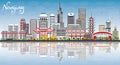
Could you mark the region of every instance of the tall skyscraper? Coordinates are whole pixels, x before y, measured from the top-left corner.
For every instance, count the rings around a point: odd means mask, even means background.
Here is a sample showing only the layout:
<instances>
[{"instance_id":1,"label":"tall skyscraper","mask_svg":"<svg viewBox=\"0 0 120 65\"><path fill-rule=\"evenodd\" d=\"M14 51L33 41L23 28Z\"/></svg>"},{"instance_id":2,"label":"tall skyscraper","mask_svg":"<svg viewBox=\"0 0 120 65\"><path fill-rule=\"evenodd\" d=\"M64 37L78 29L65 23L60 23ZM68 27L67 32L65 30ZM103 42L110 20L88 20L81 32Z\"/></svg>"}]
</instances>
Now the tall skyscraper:
<instances>
[{"instance_id":1,"label":"tall skyscraper","mask_svg":"<svg viewBox=\"0 0 120 65\"><path fill-rule=\"evenodd\" d=\"M106 23L106 30L107 32L111 32L111 23L112 22L108 21Z\"/></svg>"},{"instance_id":2,"label":"tall skyscraper","mask_svg":"<svg viewBox=\"0 0 120 65\"><path fill-rule=\"evenodd\" d=\"M95 30L94 27L94 18L91 16L89 19L88 26L88 31L91 38Z\"/></svg>"},{"instance_id":3,"label":"tall skyscraper","mask_svg":"<svg viewBox=\"0 0 120 65\"><path fill-rule=\"evenodd\" d=\"M37 37L37 35L35 31L33 30L37 29L37 19L31 19L30 22L30 33L33 37L35 40Z\"/></svg>"},{"instance_id":4,"label":"tall skyscraper","mask_svg":"<svg viewBox=\"0 0 120 65\"><path fill-rule=\"evenodd\" d=\"M74 24L74 13L70 12L69 14L68 12L68 20L67 25L70 24Z\"/></svg>"},{"instance_id":5,"label":"tall skyscraper","mask_svg":"<svg viewBox=\"0 0 120 65\"><path fill-rule=\"evenodd\" d=\"M48 28L48 18L47 14L43 13L41 13L40 16L39 24L39 28Z\"/></svg>"},{"instance_id":6,"label":"tall skyscraper","mask_svg":"<svg viewBox=\"0 0 120 65\"><path fill-rule=\"evenodd\" d=\"M81 8L79 9L78 10L78 18L76 23L80 25L82 30L86 31L86 9L85 8Z\"/></svg>"},{"instance_id":7,"label":"tall skyscraper","mask_svg":"<svg viewBox=\"0 0 120 65\"><path fill-rule=\"evenodd\" d=\"M61 9L61 4L60 0L59 1L59 8L57 16L57 20L58 22L56 23L60 23L60 27L64 27L63 16L62 7Z\"/></svg>"}]
</instances>

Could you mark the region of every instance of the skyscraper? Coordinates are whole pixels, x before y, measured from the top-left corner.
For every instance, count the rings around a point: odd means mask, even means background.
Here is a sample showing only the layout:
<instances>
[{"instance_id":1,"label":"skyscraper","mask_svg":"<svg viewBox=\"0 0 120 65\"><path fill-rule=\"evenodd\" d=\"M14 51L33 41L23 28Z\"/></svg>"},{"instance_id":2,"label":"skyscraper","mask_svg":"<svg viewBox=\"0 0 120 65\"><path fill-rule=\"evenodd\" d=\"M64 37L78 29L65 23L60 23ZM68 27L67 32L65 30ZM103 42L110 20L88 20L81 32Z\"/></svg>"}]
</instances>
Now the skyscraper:
<instances>
[{"instance_id":1,"label":"skyscraper","mask_svg":"<svg viewBox=\"0 0 120 65\"><path fill-rule=\"evenodd\" d=\"M91 16L89 19L88 27L88 31L91 38L95 30L94 27L94 18Z\"/></svg>"},{"instance_id":2,"label":"skyscraper","mask_svg":"<svg viewBox=\"0 0 120 65\"><path fill-rule=\"evenodd\" d=\"M33 37L35 40L37 37L37 35L35 31L33 30L37 29L37 19L31 19L30 22L30 33Z\"/></svg>"},{"instance_id":3,"label":"skyscraper","mask_svg":"<svg viewBox=\"0 0 120 65\"><path fill-rule=\"evenodd\" d=\"M80 25L82 29L82 30L86 31L86 9L85 8L82 8L78 9L78 18L76 23Z\"/></svg>"},{"instance_id":4,"label":"skyscraper","mask_svg":"<svg viewBox=\"0 0 120 65\"><path fill-rule=\"evenodd\" d=\"M68 20L67 25L70 24L74 24L74 13L70 12L69 14L68 12Z\"/></svg>"},{"instance_id":5,"label":"skyscraper","mask_svg":"<svg viewBox=\"0 0 120 65\"><path fill-rule=\"evenodd\" d=\"M108 21L106 23L106 30L107 32L111 32L111 23L112 22Z\"/></svg>"},{"instance_id":6,"label":"skyscraper","mask_svg":"<svg viewBox=\"0 0 120 65\"><path fill-rule=\"evenodd\" d=\"M60 23L60 27L64 27L63 16L62 7L61 9L61 4L60 0L59 1L59 8L57 16L57 23Z\"/></svg>"}]
</instances>

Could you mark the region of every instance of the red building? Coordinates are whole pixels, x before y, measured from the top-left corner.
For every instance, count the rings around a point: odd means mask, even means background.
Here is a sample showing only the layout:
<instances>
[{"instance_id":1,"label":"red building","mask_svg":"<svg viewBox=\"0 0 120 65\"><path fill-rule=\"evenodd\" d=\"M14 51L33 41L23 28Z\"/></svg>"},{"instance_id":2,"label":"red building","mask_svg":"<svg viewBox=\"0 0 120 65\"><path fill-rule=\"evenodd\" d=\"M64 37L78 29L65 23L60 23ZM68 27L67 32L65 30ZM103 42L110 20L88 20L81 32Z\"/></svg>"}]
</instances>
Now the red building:
<instances>
[{"instance_id":1,"label":"red building","mask_svg":"<svg viewBox=\"0 0 120 65\"><path fill-rule=\"evenodd\" d=\"M110 40L112 40L112 34L109 32L95 32L92 37L94 40L105 40L106 38Z\"/></svg>"}]
</instances>

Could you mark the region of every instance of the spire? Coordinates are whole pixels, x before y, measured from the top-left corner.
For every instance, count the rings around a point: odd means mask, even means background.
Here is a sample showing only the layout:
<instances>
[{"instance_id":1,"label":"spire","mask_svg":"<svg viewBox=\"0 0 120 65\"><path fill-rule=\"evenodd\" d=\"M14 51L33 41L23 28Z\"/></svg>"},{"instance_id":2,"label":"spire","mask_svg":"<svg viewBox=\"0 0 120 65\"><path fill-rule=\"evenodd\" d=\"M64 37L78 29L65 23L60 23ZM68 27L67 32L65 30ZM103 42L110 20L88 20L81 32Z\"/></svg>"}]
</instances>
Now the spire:
<instances>
[{"instance_id":1,"label":"spire","mask_svg":"<svg viewBox=\"0 0 120 65\"><path fill-rule=\"evenodd\" d=\"M92 16L92 8L91 10L91 18Z\"/></svg>"},{"instance_id":2,"label":"spire","mask_svg":"<svg viewBox=\"0 0 120 65\"><path fill-rule=\"evenodd\" d=\"M116 32L117 28L116 25L115 23L114 29Z\"/></svg>"},{"instance_id":3,"label":"spire","mask_svg":"<svg viewBox=\"0 0 120 65\"><path fill-rule=\"evenodd\" d=\"M59 0L59 10L61 7L61 1Z\"/></svg>"}]
</instances>

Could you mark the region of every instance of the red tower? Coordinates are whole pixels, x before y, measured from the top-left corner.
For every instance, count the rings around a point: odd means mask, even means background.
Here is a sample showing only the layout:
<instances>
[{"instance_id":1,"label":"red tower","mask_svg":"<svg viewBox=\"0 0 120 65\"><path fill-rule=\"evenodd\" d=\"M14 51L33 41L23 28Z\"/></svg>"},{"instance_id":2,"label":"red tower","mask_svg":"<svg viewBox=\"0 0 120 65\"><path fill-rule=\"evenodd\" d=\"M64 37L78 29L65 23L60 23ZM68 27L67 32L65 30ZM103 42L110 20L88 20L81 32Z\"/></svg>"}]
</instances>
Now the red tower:
<instances>
[{"instance_id":1,"label":"red tower","mask_svg":"<svg viewBox=\"0 0 120 65\"><path fill-rule=\"evenodd\" d=\"M89 19L88 26L88 31L91 38L95 30L94 29L94 18L91 16Z\"/></svg>"},{"instance_id":2,"label":"red tower","mask_svg":"<svg viewBox=\"0 0 120 65\"><path fill-rule=\"evenodd\" d=\"M24 30L25 32L26 23L25 19L21 19L20 22L20 31Z\"/></svg>"}]
</instances>

